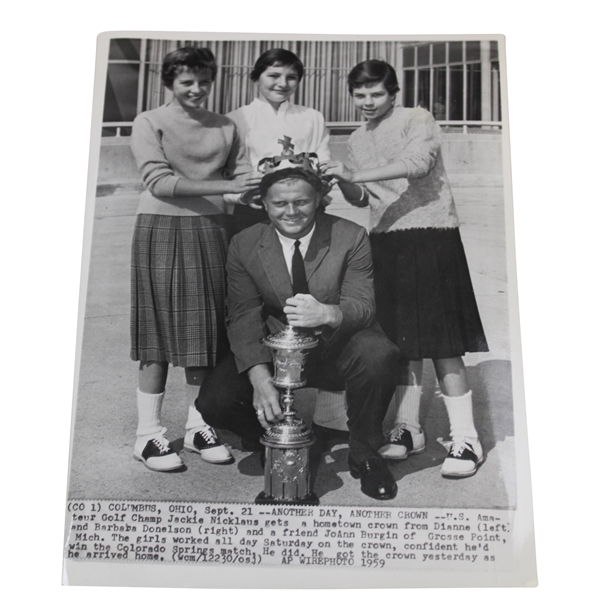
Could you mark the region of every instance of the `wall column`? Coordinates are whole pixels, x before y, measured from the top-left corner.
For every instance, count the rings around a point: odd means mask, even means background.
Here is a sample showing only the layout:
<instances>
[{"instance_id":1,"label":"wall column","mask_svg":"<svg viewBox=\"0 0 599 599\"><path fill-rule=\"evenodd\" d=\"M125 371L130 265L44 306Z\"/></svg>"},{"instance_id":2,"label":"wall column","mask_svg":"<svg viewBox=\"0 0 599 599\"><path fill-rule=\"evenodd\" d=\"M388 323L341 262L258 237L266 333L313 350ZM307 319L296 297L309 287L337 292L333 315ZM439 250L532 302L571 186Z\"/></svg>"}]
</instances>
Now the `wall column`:
<instances>
[{"instance_id":1,"label":"wall column","mask_svg":"<svg viewBox=\"0 0 599 599\"><path fill-rule=\"evenodd\" d=\"M481 50L481 119L484 121L490 121L492 118L492 109L491 102L492 96L490 52L491 44L490 40L482 40L480 45Z\"/></svg>"}]
</instances>

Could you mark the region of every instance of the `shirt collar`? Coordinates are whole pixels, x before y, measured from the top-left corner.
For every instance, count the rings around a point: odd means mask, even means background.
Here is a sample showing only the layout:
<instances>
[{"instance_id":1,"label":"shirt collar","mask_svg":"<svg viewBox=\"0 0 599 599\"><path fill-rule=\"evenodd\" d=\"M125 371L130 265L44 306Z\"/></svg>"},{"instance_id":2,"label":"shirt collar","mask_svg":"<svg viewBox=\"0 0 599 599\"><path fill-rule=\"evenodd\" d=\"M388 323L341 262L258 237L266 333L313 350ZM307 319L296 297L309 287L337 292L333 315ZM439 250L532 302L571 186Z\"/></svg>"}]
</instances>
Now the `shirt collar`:
<instances>
[{"instance_id":1,"label":"shirt collar","mask_svg":"<svg viewBox=\"0 0 599 599\"><path fill-rule=\"evenodd\" d=\"M278 237L285 252L286 251L291 251L295 244L297 240L292 238L287 237L280 234L278 230L275 228ZM300 243L300 250L304 255L306 250L310 243L312 237L316 228L314 223L309 233L299 239Z\"/></svg>"},{"instance_id":2,"label":"shirt collar","mask_svg":"<svg viewBox=\"0 0 599 599\"><path fill-rule=\"evenodd\" d=\"M264 111L269 111L275 114L285 114L288 110L291 105L289 100L285 100L280 106L276 112L270 103L257 97L253 100L252 104Z\"/></svg>"}]
</instances>

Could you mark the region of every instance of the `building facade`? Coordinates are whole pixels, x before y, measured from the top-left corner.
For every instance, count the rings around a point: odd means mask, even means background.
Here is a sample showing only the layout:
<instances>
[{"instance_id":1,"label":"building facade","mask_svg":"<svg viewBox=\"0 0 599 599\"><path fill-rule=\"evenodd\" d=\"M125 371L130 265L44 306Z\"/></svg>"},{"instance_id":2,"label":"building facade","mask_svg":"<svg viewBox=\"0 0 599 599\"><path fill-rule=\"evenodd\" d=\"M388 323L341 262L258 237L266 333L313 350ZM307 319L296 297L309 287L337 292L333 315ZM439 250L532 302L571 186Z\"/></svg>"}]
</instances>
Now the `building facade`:
<instances>
[{"instance_id":1,"label":"building facade","mask_svg":"<svg viewBox=\"0 0 599 599\"><path fill-rule=\"evenodd\" d=\"M158 107L170 99L169 92L160 82L161 63L167 53L181 46L192 45L207 47L214 52L218 66L218 73L206 107L212 111L224 114L252 101L256 93L249 76L254 63L261 53L273 47L283 47L296 53L304 63L305 73L294 101L321 111L333 133L358 126L357 117L347 90L346 77L353 66L364 60L376 58L387 61L396 68L401 85L400 100L404 106L421 106L430 110L444 129L466 132L501 130L500 70L497 41L487 40L415 42L397 41L264 41L256 40L234 41L216 41L154 40L135 38L121 38L110 41L102 132L103 137L125 137L130 135L132 122L138 113Z\"/></svg>"}]
</instances>

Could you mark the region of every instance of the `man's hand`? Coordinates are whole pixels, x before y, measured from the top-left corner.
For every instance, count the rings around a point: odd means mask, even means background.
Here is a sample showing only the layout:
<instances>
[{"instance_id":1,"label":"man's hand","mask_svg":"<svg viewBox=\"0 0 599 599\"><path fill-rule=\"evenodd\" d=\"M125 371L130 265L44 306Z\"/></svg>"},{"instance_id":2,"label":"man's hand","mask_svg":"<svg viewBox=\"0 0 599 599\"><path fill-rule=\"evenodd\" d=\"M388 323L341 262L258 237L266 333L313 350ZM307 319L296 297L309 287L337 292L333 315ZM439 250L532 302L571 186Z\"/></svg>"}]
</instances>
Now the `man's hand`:
<instances>
[{"instance_id":1,"label":"man's hand","mask_svg":"<svg viewBox=\"0 0 599 599\"><path fill-rule=\"evenodd\" d=\"M248 370L248 377L254 389L253 400L253 405L259 421L263 428L268 429L275 422L282 418L282 412L279 397L279 393L270 380L272 376L269 367L265 364L258 364Z\"/></svg>"},{"instance_id":2,"label":"man's hand","mask_svg":"<svg viewBox=\"0 0 599 599\"><path fill-rule=\"evenodd\" d=\"M296 294L293 298L289 298L284 309L289 324L296 327L313 328L325 326L336 328L341 324L342 318L342 313L338 306L332 305L322 304L311 295L307 294Z\"/></svg>"}]
</instances>

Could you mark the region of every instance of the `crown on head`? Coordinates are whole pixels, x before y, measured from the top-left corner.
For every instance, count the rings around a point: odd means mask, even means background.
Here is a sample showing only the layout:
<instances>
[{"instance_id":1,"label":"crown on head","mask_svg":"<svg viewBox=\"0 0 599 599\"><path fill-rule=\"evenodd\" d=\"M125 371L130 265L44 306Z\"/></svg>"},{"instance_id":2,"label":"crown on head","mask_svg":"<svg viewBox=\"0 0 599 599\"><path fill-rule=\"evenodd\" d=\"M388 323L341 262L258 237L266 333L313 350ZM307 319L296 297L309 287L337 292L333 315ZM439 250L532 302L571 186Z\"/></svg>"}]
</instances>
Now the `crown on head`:
<instances>
[{"instance_id":1,"label":"crown on head","mask_svg":"<svg viewBox=\"0 0 599 599\"><path fill-rule=\"evenodd\" d=\"M280 170L287 168L302 168L300 169L311 171L320 176L321 176L318 155L313 152L304 152L296 154L293 152L294 144L291 143L291 138L283 135L283 139L277 141L284 146L279 156L266 157L260 160L257 166L257 170L265 175Z\"/></svg>"}]
</instances>

